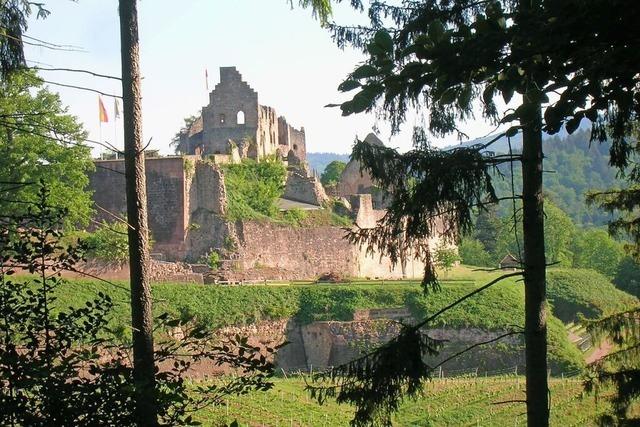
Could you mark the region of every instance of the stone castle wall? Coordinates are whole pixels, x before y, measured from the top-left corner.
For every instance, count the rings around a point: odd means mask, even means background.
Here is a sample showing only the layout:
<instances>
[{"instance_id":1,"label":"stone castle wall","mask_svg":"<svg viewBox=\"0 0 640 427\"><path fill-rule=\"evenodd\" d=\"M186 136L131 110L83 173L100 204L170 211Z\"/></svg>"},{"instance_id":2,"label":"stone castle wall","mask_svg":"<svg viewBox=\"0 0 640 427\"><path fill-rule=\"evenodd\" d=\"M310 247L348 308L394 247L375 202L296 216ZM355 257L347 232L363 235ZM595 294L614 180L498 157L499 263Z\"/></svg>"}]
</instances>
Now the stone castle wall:
<instances>
[{"instance_id":1,"label":"stone castle wall","mask_svg":"<svg viewBox=\"0 0 640 427\"><path fill-rule=\"evenodd\" d=\"M399 279L407 277L419 278L424 274L424 264L418 260L408 260L404 267L400 265L392 266L391 260L385 256L381 257L379 253L368 253L365 247L352 244L345 240L345 231L338 227L321 227L301 228L287 227L263 222L243 221L236 229L239 244L238 263L241 268L248 269L264 266L287 270L291 279L304 279L315 278L326 273L336 273L345 277L361 277L391 279Z\"/></svg>"},{"instance_id":2,"label":"stone castle wall","mask_svg":"<svg viewBox=\"0 0 640 427\"><path fill-rule=\"evenodd\" d=\"M246 221L235 224L224 219L227 199L223 171L216 165L194 157L147 158L147 182L149 225L154 244L151 252L160 253L163 260L196 262L212 250L217 250L245 270L265 266L285 271L284 279L311 279L326 273L335 273L348 277L388 278L421 277L424 267L418 260L409 260L402 265L392 266L390 259L375 252L370 254L364 246L353 245L344 239L345 231L339 227L318 227L304 228L286 227L271 223ZM121 216L126 210L125 197L124 164L122 160L96 161L97 168L90 179L99 218L112 222L114 217L106 212ZM294 200L318 204L326 197L321 187L310 185L308 181L316 178L300 178L300 186L288 185L288 195ZM352 204L358 208L357 223L360 227L372 227L382 212L372 209L370 195L352 196Z\"/></svg>"},{"instance_id":3,"label":"stone castle wall","mask_svg":"<svg viewBox=\"0 0 640 427\"><path fill-rule=\"evenodd\" d=\"M298 228L281 226L264 222L242 221L237 228L237 234L239 242L239 264L244 270L260 266L269 266L289 271L294 278L314 278L324 273L335 272L352 277L357 260L352 246L344 238L344 231L337 227Z\"/></svg>"},{"instance_id":4,"label":"stone castle wall","mask_svg":"<svg viewBox=\"0 0 640 427\"><path fill-rule=\"evenodd\" d=\"M382 317L375 319L344 321L318 321L307 324L301 324L292 319L273 320L242 326L230 326L216 332L221 336L233 336L237 334L249 337L249 344L276 346L289 342L277 352L275 359L277 367L286 371L311 370L316 371L342 365L370 351L397 336L400 331L400 324L387 318ZM480 346L451 360L442 367L443 375L451 375L464 369L466 373L473 368L478 369L478 374L517 366L521 369L524 365L521 337L507 337L496 343ZM504 331L489 331L476 328L435 328L428 331L429 336L446 342L439 355L430 357L426 361L433 366L452 355L473 345L493 339L504 333ZM395 311L406 311L406 308L399 308ZM404 321L414 321L403 317Z\"/></svg>"},{"instance_id":5,"label":"stone castle wall","mask_svg":"<svg viewBox=\"0 0 640 427\"><path fill-rule=\"evenodd\" d=\"M184 154L212 155L217 154L230 154L230 141L241 147L241 156L256 159L279 154L285 158L292 149L297 158L304 160L306 155L306 145L304 128L296 129L289 125L284 117L278 117L274 108L258 104L258 93L242 80L242 76L235 67L220 67L220 81L209 94L209 104L202 108L201 117L181 133L178 151Z\"/></svg>"},{"instance_id":6,"label":"stone castle wall","mask_svg":"<svg viewBox=\"0 0 640 427\"><path fill-rule=\"evenodd\" d=\"M203 128L203 134L202 141L204 149L204 154L214 154L219 153L224 154L228 152L228 140L231 139L239 143L247 138L256 140L260 117L259 112L258 95L242 78L241 74L233 67L220 67L220 81L210 94L210 104L202 108ZM244 116L244 124L238 123L239 113Z\"/></svg>"},{"instance_id":7,"label":"stone castle wall","mask_svg":"<svg viewBox=\"0 0 640 427\"><path fill-rule=\"evenodd\" d=\"M147 203L149 215L148 219L152 238L155 242L153 250L169 254L169 259L176 259L180 257L184 235L188 222L188 213L185 208L185 186L184 163L183 157L146 158ZM126 219L126 208L124 166L124 160L95 161L96 169L90 176L90 188L93 192L93 199L96 206L96 220L114 221L114 214Z\"/></svg>"},{"instance_id":8,"label":"stone castle wall","mask_svg":"<svg viewBox=\"0 0 640 427\"><path fill-rule=\"evenodd\" d=\"M307 175L304 171L298 170L289 171L283 197L287 199L319 206L328 201L328 197L321 183L316 177Z\"/></svg>"}]
</instances>

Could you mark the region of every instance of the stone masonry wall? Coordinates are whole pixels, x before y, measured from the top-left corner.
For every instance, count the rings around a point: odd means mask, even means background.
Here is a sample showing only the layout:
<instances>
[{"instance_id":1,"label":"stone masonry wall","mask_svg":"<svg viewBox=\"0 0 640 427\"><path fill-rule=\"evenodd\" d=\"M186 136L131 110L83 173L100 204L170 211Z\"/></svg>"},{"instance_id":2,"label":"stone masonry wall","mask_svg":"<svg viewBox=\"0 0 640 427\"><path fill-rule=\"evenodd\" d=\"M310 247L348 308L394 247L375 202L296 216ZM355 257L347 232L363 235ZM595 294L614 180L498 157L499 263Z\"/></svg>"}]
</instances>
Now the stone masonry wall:
<instances>
[{"instance_id":1,"label":"stone masonry wall","mask_svg":"<svg viewBox=\"0 0 640 427\"><path fill-rule=\"evenodd\" d=\"M264 106L259 106L259 117L257 133L257 142L258 158L262 158L275 154L278 147L279 135L278 120L276 112L272 107Z\"/></svg>"},{"instance_id":2,"label":"stone masonry wall","mask_svg":"<svg viewBox=\"0 0 640 427\"><path fill-rule=\"evenodd\" d=\"M186 203L189 217L186 238L186 251L185 258L190 261L197 261L213 248L222 248L226 239L233 234L232 227L223 217L227 208L226 190L224 183L224 175L221 169L217 166L207 162L196 162L194 168L193 175L188 181L188 198Z\"/></svg>"},{"instance_id":3,"label":"stone masonry wall","mask_svg":"<svg viewBox=\"0 0 640 427\"><path fill-rule=\"evenodd\" d=\"M392 266L389 258L378 253L369 254L364 246L360 247L351 244L344 239L345 231L339 227L292 228L263 222L243 221L235 228L239 244L238 257L238 265L246 270L256 267L269 267L285 270L287 279L312 279L329 272L337 273L346 277L363 277L385 279L399 279L408 277L419 278L423 276L424 266L419 260L409 260L403 265Z\"/></svg>"},{"instance_id":4,"label":"stone masonry wall","mask_svg":"<svg viewBox=\"0 0 640 427\"><path fill-rule=\"evenodd\" d=\"M220 81L210 94L210 104L202 108L203 126L203 134L204 154L210 154L219 153L224 154L228 152L228 140L232 139L238 143L247 137L256 140L259 118L258 94L243 80L241 74L233 67L220 67ZM237 120L239 111L244 114L244 124L239 124Z\"/></svg>"},{"instance_id":5,"label":"stone masonry wall","mask_svg":"<svg viewBox=\"0 0 640 427\"><path fill-rule=\"evenodd\" d=\"M155 242L153 250L165 253L168 259L181 259L184 234L188 219L185 209L185 185L183 157L146 158L146 176L149 218L149 225L152 237ZM96 212L96 219L111 222L115 219L103 210L119 216L126 215L125 181L124 176L124 160L119 160L95 160L96 169L90 176L90 188L93 192L93 200L97 207Z\"/></svg>"},{"instance_id":6,"label":"stone masonry wall","mask_svg":"<svg viewBox=\"0 0 640 427\"><path fill-rule=\"evenodd\" d=\"M280 226L263 222L243 221L237 228L239 243L239 262L242 268L249 269L258 266L266 266L279 268L291 272L291 278L314 278L324 273L334 272L353 277L357 263L353 246L343 239L344 231L337 227L298 228Z\"/></svg>"},{"instance_id":7,"label":"stone masonry wall","mask_svg":"<svg viewBox=\"0 0 640 427\"><path fill-rule=\"evenodd\" d=\"M287 177L287 180L283 197L287 199L301 202L319 206L328 200L328 198L320 181L316 177L308 176L303 170L289 170Z\"/></svg>"}]
</instances>

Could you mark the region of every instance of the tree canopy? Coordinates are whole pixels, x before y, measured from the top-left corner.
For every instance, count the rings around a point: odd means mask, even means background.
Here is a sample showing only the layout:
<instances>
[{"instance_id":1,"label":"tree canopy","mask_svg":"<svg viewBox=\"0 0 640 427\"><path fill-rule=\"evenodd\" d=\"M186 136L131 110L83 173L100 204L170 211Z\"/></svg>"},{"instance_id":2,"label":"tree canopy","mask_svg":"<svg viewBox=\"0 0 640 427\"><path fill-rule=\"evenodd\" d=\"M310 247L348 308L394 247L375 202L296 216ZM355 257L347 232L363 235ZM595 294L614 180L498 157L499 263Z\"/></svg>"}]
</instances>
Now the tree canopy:
<instances>
[{"instance_id":1,"label":"tree canopy","mask_svg":"<svg viewBox=\"0 0 640 427\"><path fill-rule=\"evenodd\" d=\"M338 160L335 160L327 165L321 176L321 181L323 185L328 186L335 186L340 181L340 177L346 166L346 163Z\"/></svg>"},{"instance_id":2,"label":"tree canopy","mask_svg":"<svg viewBox=\"0 0 640 427\"><path fill-rule=\"evenodd\" d=\"M6 213L15 209L15 200L19 200L23 203L36 201L37 195L37 185L27 185L44 180L50 188L50 200L55 206L68 209L69 213L65 220L67 226L88 224L91 211L91 196L85 189L88 185L87 173L93 169L90 148L83 144L87 135L75 117L69 114L57 95L44 88L41 80L32 72L23 71L13 74L11 79L0 81L0 127L2 131L0 135L0 179L3 183L0 195L0 205Z\"/></svg>"},{"instance_id":3,"label":"tree canopy","mask_svg":"<svg viewBox=\"0 0 640 427\"><path fill-rule=\"evenodd\" d=\"M573 134L584 117L593 122L591 140L611 139L610 162L619 167L627 166L631 149L627 134L640 110L640 81L637 25L640 7L629 1L488 0L439 0L427 2L404 0L398 4L372 0L368 9L370 25L352 27L330 26L339 45L351 44L366 50L367 57L338 88L344 92L357 91L351 99L339 105L344 116L374 109L397 132L406 120L408 109L415 108L424 113L426 125L414 129L414 150L401 154L394 150L357 142L352 154L381 186L392 190L389 212L376 229L352 231L350 239L384 250L395 262L413 248L426 261L425 283L437 286L428 247L419 243L444 228L446 237L456 239L472 230L472 210L498 201L491 172L501 163L522 162L522 195L517 194L512 180L512 199L522 199L525 298L526 398L528 426L548 426L547 346L544 223L542 184L543 166L542 131L555 135L562 127ZM436 351L427 334L408 327L391 345L342 369L351 376L338 395L338 400L358 403L355 422L364 424L374 419L389 424L388 416L404 393L416 393L416 380L429 376L429 368L419 362L423 354ZM478 146L453 148L445 152L431 148L428 135L442 136L452 133L465 137L458 124L476 116L478 108L488 122L510 126L502 135L523 134L523 152L498 155L484 151L493 141ZM391 359L401 353L411 366L395 366ZM510 108L502 114L496 100L501 98ZM443 227L434 227L434 218L440 217ZM375 382L382 377L386 380L385 386Z\"/></svg>"}]
</instances>

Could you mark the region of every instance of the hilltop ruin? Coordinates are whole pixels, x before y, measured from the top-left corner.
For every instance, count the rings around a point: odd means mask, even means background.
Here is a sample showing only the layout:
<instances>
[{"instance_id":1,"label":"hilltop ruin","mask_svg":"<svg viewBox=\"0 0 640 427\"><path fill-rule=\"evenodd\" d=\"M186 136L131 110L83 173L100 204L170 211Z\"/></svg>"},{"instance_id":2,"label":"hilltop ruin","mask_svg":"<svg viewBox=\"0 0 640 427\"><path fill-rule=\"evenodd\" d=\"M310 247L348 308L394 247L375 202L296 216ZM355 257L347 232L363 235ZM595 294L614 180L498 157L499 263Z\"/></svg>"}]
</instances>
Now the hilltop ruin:
<instances>
[{"instance_id":1,"label":"hilltop ruin","mask_svg":"<svg viewBox=\"0 0 640 427\"><path fill-rule=\"evenodd\" d=\"M230 273L252 271L259 277L285 279L311 279L329 272L346 277L392 278L421 277L424 271L424 264L418 259L407 259L395 266L386 258L344 240L345 230L335 226L291 227L265 221L245 220L231 221L227 218L228 192L225 182L224 166L248 159L259 161L268 157L282 162L287 168L286 186L280 203L281 209L327 209L336 204L353 220L354 226L371 229L384 214L382 203L370 178L360 172L358 164L350 164L345 170L339 189L338 199L330 200L318 179L310 173L306 161L306 145L304 129L298 130L289 125L284 117L277 117L274 108L259 105L257 94L243 79L234 67L223 67L220 71L220 82L210 94L208 106L203 106L201 116L179 135L178 156L147 158L146 167L149 224L154 243L154 257L162 260L195 262L212 251L218 252L223 260L223 268ZM96 160L96 170L90 178L98 220L112 221L112 215L125 212L124 165L123 160ZM374 134L366 138L372 143L383 144ZM434 238L430 245L435 248L440 239Z\"/></svg>"}]
</instances>

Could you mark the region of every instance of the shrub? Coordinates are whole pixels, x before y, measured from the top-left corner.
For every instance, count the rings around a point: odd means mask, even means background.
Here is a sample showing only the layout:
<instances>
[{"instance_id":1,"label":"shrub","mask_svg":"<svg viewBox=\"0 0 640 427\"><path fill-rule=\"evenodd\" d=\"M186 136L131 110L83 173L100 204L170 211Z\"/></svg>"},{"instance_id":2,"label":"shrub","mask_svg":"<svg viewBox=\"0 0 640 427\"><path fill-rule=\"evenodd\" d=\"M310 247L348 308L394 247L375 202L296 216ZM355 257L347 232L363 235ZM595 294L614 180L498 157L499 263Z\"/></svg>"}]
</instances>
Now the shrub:
<instances>
[{"instance_id":1,"label":"shrub","mask_svg":"<svg viewBox=\"0 0 640 427\"><path fill-rule=\"evenodd\" d=\"M155 342L154 365L164 362L169 368L156 372L154 392L157 399L158 420L141 420L137 418L136 397L140 392L133 375L131 347L110 339L109 319L114 302L106 293L100 292L76 307L56 303L58 291L65 283L58 272L69 269L82 257L83 246L63 246L60 232L65 213L47 205L48 192L42 188L40 201L23 213L0 216L3 229L0 235L0 379L0 425L38 426L157 425L194 425L190 413L199 408L213 404L219 404L226 395L241 394L253 389L264 390L272 386L267 380L274 370L259 348L247 345L247 340L239 337L214 344L211 335L200 327L169 319L167 313L157 317L154 330L161 332L165 339ZM192 363L201 360L211 360L214 364L229 363L245 374L228 382L201 386L194 390L185 382L184 375ZM35 275L15 281L14 273L19 265ZM166 338L171 329L180 326L184 336L178 339Z\"/></svg>"},{"instance_id":2,"label":"shrub","mask_svg":"<svg viewBox=\"0 0 640 427\"><path fill-rule=\"evenodd\" d=\"M282 216L284 222L291 225L298 226L302 225L303 221L309 216L307 212L299 208L296 208L285 211Z\"/></svg>"},{"instance_id":3,"label":"shrub","mask_svg":"<svg viewBox=\"0 0 640 427\"><path fill-rule=\"evenodd\" d=\"M218 252L214 250L212 250L206 255L202 257L200 262L201 262L207 265L211 270L215 270L219 269L221 265L221 261L220 256Z\"/></svg>"},{"instance_id":4,"label":"shrub","mask_svg":"<svg viewBox=\"0 0 640 427\"><path fill-rule=\"evenodd\" d=\"M128 246L127 225L123 222L117 222L109 223L103 220L94 232L90 233L83 239L88 248L87 253L89 257L98 259L109 262L125 263L128 259Z\"/></svg>"},{"instance_id":5,"label":"shrub","mask_svg":"<svg viewBox=\"0 0 640 427\"><path fill-rule=\"evenodd\" d=\"M278 215L277 199L282 196L286 177L286 169L282 162L268 158L262 161L257 162L247 159L240 164L227 165L224 167L226 192L228 199L228 206L227 217L232 220L249 219L274 218Z\"/></svg>"},{"instance_id":6,"label":"shrub","mask_svg":"<svg viewBox=\"0 0 640 427\"><path fill-rule=\"evenodd\" d=\"M478 239L470 238L464 238L459 245L459 252L462 263L467 265L489 267L495 265L491 256L485 249L484 245Z\"/></svg>"}]
</instances>

